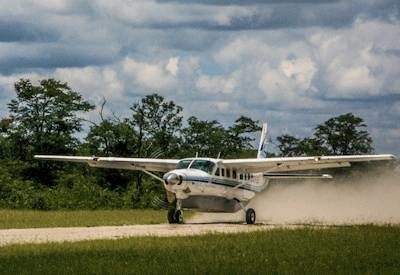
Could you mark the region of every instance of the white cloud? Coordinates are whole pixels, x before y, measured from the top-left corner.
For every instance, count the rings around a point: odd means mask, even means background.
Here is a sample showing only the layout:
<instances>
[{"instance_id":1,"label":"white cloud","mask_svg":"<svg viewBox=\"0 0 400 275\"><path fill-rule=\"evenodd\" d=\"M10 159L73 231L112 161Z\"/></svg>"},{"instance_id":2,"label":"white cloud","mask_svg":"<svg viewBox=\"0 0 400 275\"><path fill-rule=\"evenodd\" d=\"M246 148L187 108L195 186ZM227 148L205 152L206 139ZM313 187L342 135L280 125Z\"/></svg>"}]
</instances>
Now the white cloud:
<instances>
[{"instance_id":1,"label":"white cloud","mask_svg":"<svg viewBox=\"0 0 400 275\"><path fill-rule=\"evenodd\" d=\"M124 73L127 78L132 78L137 84L141 86L145 89L168 90L176 86L177 82L175 76L171 71L171 68L166 68L169 66L161 62L155 63L139 62L132 58L126 57L122 64ZM178 70L176 66L176 73Z\"/></svg>"},{"instance_id":2,"label":"white cloud","mask_svg":"<svg viewBox=\"0 0 400 275\"><path fill-rule=\"evenodd\" d=\"M167 64L165 68L166 70L174 76L177 76L178 71L178 67L179 57L173 57L169 59Z\"/></svg>"},{"instance_id":3,"label":"white cloud","mask_svg":"<svg viewBox=\"0 0 400 275\"><path fill-rule=\"evenodd\" d=\"M295 82L295 85L300 92L311 89L311 83L314 76L317 71L315 64L309 57L302 57L304 58L299 58L288 60L283 60L278 68L282 71L285 76Z\"/></svg>"},{"instance_id":4,"label":"white cloud","mask_svg":"<svg viewBox=\"0 0 400 275\"><path fill-rule=\"evenodd\" d=\"M333 63L328 67L328 72L329 76L328 81L331 87L332 87L336 90L335 95L343 97L372 95L378 95L381 91L381 84L379 80L375 77L367 66L363 66L343 67L339 65L335 66L337 64Z\"/></svg>"},{"instance_id":5,"label":"white cloud","mask_svg":"<svg viewBox=\"0 0 400 275\"><path fill-rule=\"evenodd\" d=\"M396 82L397 77L400 73L400 67L395 65L400 63L400 55L391 53L400 50L400 29L394 24L386 23L378 21L364 21L358 20L351 28L342 30L333 30L322 32L320 31L310 35L309 40L315 51L315 55L320 67L326 71L322 78L328 85L326 93L327 97L342 97L346 98L363 97L374 95L381 95L400 92L400 82Z\"/></svg>"},{"instance_id":6,"label":"white cloud","mask_svg":"<svg viewBox=\"0 0 400 275\"><path fill-rule=\"evenodd\" d=\"M101 101L103 98L110 99L115 101L120 100L123 95L123 91L124 89L123 84L114 70L110 68L88 67L83 68L64 68L56 69L52 76L58 79L67 82L87 99L97 103Z\"/></svg>"},{"instance_id":7,"label":"white cloud","mask_svg":"<svg viewBox=\"0 0 400 275\"><path fill-rule=\"evenodd\" d=\"M235 72L228 76L226 77L222 76L218 76L200 75L196 82L196 88L200 90L202 92L214 94L218 93L229 94L233 93L237 87L239 82L238 78L238 74L239 73Z\"/></svg>"}]
</instances>

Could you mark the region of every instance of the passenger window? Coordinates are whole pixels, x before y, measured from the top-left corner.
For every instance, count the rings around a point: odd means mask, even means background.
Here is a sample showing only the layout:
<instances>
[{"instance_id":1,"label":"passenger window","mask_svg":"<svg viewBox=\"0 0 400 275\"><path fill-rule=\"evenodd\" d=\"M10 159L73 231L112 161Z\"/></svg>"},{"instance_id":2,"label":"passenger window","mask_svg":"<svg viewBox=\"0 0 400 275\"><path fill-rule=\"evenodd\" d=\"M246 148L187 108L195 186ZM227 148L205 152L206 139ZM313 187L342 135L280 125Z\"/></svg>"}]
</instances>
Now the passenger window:
<instances>
[{"instance_id":1,"label":"passenger window","mask_svg":"<svg viewBox=\"0 0 400 275\"><path fill-rule=\"evenodd\" d=\"M230 169L226 169L226 177L230 178Z\"/></svg>"},{"instance_id":2,"label":"passenger window","mask_svg":"<svg viewBox=\"0 0 400 275\"><path fill-rule=\"evenodd\" d=\"M240 180L243 180L243 175L244 174L240 173Z\"/></svg>"},{"instance_id":3,"label":"passenger window","mask_svg":"<svg viewBox=\"0 0 400 275\"><path fill-rule=\"evenodd\" d=\"M224 177L225 176L225 172L224 174L225 170L224 168L221 168L221 176Z\"/></svg>"},{"instance_id":4,"label":"passenger window","mask_svg":"<svg viewBox=\"0 0 400 275\"><path fill-rule=\"evenodd\" d=\"M220 176L220 168L217 168L215 174L215 176Z\"/></svg>"},{"instance_id":5,"label":"passenger window","mask_svg":"<svg viewBox=\"0 0 400 275\"><path fill-rule=\"evenodd\" d=\"M236 169L233 169L232 171L232 175L233 179L236 179L237 177L237 173Z\"/></svg>"}]
</instances>

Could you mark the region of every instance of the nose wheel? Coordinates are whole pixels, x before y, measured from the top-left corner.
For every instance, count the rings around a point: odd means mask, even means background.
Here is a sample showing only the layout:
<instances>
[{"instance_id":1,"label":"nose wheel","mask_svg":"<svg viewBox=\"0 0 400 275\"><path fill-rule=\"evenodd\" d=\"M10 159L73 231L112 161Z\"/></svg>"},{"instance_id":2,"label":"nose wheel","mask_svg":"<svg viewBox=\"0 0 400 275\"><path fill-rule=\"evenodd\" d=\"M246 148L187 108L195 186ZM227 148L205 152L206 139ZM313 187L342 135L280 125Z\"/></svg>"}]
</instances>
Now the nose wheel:
<instances>
[{"instance_id":1,"label":"nose wheel","mask_svg":"<svg viewBox=\"0 0 400 275\"><path fill-rule=\"evenodd\" d=\"M168 222L171 224L182 224L183 222L183 212L181 209L181 200L177 200L176 203L176 208L172 208L168 210L167 219L168 217Z\"/></svg>"},{"instance_id":2,"label":"nose wheel","mask_svg":"<svg viewBox=\"0 0 400 275\"><path fill-rule=\"evenodd\" d=\"M171 224L182 224L183 222L183 211L178 209L169 209L167 214L168 222Z\"/></svg>"}]
</instances>

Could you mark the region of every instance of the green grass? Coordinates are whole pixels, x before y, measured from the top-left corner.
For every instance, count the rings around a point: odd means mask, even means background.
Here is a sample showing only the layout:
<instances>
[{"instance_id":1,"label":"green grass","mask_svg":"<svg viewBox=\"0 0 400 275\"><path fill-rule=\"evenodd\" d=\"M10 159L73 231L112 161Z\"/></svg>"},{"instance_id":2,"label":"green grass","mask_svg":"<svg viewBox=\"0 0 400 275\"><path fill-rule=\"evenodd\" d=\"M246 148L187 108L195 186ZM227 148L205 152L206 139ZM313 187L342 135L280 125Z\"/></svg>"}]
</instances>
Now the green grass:
<instances>
[{"instance_id":1,"label":"green grass","mask_svg":"<svg viewBox=\"0 0 400 275\"><path fill-rule=\"evenodd\" d=\"M290 230L278 229L270 231L235 234L221 234L185 237L174 237L170 238L154 237L133 238L116 240L88 241L76 243L16 245L0 248L0 274L124 274L128 273L145 274L264 274L272 273L279 274L400 274L400 226L356 226L323 229L300 229Z\"/></svg>"},{"instance_id":2,"label":"green grass","mask_svg":"<svg viewBox=\"0 0 400 275\"><path fill-rule=\"evenodd\" d=\"M12 210L0 209L0 229L13 228L28 228L51 227L97 226L104 225L118 225L141 224L150 224L167 223L166 210L137 209L133 210L95 210L63 211L46 211L24 210ZM185 212L185 218L190 216L189 212Z\"/></svg>"}]
</instances>

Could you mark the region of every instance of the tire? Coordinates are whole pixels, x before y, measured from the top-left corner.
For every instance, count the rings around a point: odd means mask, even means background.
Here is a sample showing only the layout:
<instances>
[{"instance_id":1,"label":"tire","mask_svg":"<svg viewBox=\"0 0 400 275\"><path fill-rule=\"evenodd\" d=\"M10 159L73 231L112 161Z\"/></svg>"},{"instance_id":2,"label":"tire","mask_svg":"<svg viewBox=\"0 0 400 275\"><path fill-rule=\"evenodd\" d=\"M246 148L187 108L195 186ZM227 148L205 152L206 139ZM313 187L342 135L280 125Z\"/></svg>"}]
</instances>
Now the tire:
<instances>
[{"instance_id":1,"label":"tire","mask_svg":"<svg viewBox=\"0 0 400 275\"><path fill-rule=\"evenodd\" d=\"M167 218L169 223L172 224L176 223L175 220L175 214L176 210L174 209L169 209L168 211Z\"/></svg>"},{"instance_id":2,"label":"tire","mask_svg":"<svg viewBox=\"0 0 400 275\"><path fill-rule=\"evenodd\" d=\"M254 224L256 219L256 214L254 210L255 209L250 208L246 210L246 223L249 224Z\"/></svg>"},{"instance_id":3,"label":"tire","mask_svg":"<svg viewBox=\"0 0 400 275\"><path fill-rule=\"evenodd\" d=\"M176 210L174 214L174 219L175 223L182 224L183 224L183 211L181 210Z\"/></svg>"}]
</instances>

